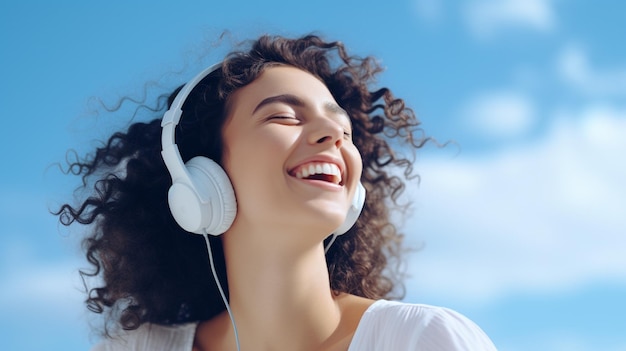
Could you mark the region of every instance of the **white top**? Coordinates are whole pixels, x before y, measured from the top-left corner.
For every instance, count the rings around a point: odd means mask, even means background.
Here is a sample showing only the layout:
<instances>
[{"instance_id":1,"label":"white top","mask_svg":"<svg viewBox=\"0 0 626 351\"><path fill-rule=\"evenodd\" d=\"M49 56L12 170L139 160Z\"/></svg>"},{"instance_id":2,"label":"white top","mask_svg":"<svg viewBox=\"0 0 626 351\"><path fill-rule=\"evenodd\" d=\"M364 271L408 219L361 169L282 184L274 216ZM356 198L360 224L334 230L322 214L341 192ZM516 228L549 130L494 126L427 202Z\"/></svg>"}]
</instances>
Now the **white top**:
<instances>
[{"instance_id":1,"label":"white top","mask_svg":"<svg viewBox=\"0 0 626 351\"><path fill-rule=\"evenodd\" d=\"M474 323L463 315L449 309L421 304L412 304L383 300L378 300L369 307L362 317L356 330L348 351L379 351L383 350L406 351L496 351L495 347L485 333ZM144 324L138 329L115 339L109 339L97 345L92 351L120 351L124 350L147 351L188 351L192 350L197 324L190 323L178 326L163 326L152 324Z\"/></svg>"}]
</instances>

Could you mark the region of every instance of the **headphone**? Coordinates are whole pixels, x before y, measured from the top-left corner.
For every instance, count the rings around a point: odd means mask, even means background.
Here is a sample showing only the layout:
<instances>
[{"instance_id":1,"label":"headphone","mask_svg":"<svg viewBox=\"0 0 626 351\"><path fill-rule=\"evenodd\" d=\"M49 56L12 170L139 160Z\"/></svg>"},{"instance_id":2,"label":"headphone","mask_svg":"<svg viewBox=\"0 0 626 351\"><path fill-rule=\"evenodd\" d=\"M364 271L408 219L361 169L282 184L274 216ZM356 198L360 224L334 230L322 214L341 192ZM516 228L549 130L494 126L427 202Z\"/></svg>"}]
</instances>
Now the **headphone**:
<instances>
[{"instance_id":1,"label":"headphone","mask_svg":"<svg viewBox=\"0 0 626 351\"><path fill-rule=\"evenodd\" d=\"M237 205L233 187L224 169L214 161L204 156L196 156L184 163L175 140L175 129L179 122L183 113L182 106L196 85L206 77L220 68L223 63L219 62L205 69L183 86L162 118L162 157L172 180L172 184L168 192L168 202L171 213L180 227L191 233L202 234L220 235L228 230L234 221L237 210ZM360 181L344 222L333 234L334 237L345 233L356 223L364 205L366 192Z\"/></svg>"}]
</instances>

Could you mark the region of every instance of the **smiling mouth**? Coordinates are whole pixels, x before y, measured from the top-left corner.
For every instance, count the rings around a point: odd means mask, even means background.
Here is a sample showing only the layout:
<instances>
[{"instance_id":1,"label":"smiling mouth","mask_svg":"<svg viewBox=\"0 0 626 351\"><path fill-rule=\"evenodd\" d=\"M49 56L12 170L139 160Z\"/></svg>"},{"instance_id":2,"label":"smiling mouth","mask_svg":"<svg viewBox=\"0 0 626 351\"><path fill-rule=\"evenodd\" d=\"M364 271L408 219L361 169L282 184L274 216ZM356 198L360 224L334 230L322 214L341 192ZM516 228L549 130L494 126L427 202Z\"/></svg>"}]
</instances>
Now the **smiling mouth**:
<instances>
[{"instance_id":1,"label":"smiling mouth","mask_svg":"<svg viewBox=\"0 0 626 351\"><path fill-rule=\"evenodd\" d=\"M324 162L312 162L299 166L289 173L299 179L316 180L323 181L339 185L343 185L343 178L340 169L336 164Z\"/></svg>"}]
</instances>

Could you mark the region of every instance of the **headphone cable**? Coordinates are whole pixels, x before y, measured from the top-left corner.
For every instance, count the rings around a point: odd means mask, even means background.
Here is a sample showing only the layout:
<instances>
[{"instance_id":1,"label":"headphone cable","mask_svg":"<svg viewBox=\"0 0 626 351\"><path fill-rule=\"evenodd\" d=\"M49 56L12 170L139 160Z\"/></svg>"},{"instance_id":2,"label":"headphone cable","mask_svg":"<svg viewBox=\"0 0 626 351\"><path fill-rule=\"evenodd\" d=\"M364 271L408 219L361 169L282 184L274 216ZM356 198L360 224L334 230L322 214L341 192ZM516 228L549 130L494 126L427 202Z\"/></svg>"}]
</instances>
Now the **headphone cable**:
<instances>
[{"instance_id":1,"label":"headphone cable","mask_svg":"<svg viewBox=\"0 0 626 351\"><path fill-rule=\"evenodd\" d=\"M237 351L240 351L240 344L239 340L238 331L232 311L230 307L227 299L223 290L215 268L213 256L209 238L206 232L202 235L204 236L208 252L208 256L212 273L217 285L219 291L228 313L233 327L236 344Z\"/></svg>"}]
</instances>

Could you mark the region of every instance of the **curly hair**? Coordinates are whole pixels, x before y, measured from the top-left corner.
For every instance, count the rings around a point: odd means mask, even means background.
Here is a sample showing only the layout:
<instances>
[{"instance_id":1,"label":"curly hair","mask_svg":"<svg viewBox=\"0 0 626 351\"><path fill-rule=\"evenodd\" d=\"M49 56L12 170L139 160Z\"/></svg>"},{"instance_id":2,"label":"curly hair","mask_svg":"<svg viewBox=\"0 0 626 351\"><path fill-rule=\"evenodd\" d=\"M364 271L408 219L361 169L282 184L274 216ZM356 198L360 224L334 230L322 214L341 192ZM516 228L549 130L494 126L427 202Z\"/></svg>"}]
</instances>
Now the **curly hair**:
<instances>
[{"instance_id":1,"label":"curly hair","mask_svg":"<svg viewBox=\"0 0 626 351\"><path fill-rule=\"evenodd\" d=\"M400 255L402 251L402 236L390 219L390 210L403 208L397 201L405 186L405 179L413 179L413 157L394 152L393 146L416 150L427 141L413 112L387 88L371 89L381 68L374 58L349 56L341 42L326 42L314 34L295 39L264 35L249 44L249 49L236 51L227 56L219 69L207 76L192 92L183 107L183 116L175 134L184 161L198 155L206 156L220 163L223 149L221 131L228 114L228 98L233 92L255 80L270 65L289 65L311 73L325 84L339 105L349 113L353 126L353 141L362 155L363 169L361 181L367 190L366 202L360 218L350 232L339 237L326 255L331 288L336 295L343 292L373 299L402 297L403 291L401 282ZM160 154L160 116L149 122L136 122L123 132L117 132L92 154L69 164L69 172L82 177L82 186L90 193L76 205L64 204L54 213L65 226L75 222L90 225L88 235L83 241L86 257L93 269L80 271L83 279L96 276L99 286L87 288L87 306L91 311L108 315L107 320L124 329L135 329L144 323L173 324L210 319L225 309L215 282L211 278L202 236L188 234L174 222L167 203L167 189L172 183ZM221 240L213 236L211 240L220 281L225 282L226 271ZM171 104L180 87L167 98Z\"/></svg>"}]
</instances>

